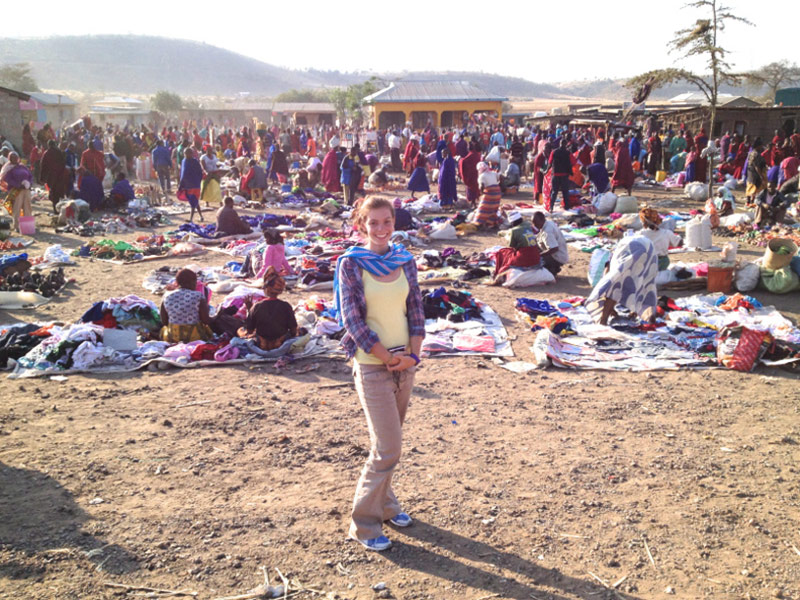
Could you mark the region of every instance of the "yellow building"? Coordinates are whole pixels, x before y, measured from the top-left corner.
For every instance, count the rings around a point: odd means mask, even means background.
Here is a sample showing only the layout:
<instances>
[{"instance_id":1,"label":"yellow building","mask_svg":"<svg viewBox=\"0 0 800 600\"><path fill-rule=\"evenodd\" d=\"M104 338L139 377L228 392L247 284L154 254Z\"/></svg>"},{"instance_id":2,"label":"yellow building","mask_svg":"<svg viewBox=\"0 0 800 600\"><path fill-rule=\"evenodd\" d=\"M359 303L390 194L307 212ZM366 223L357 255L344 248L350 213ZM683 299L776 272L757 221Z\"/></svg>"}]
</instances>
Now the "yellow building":
<instances>
[{"instance_id":1,"label":"yellow building","mask_svg":"<svg viewBox=\"0 0 800 600\"><path fill-rule=\"evenodd\" d=\"M403 126L410 121L414 129L423 128L429 124L438 127L460 127L476 113L482 113L495 118L502 118L502 102L508 99L491 93L466 82L454 81L403 81L392 83L385 88L364 98L364 102L372 107L372 120L375 127L382 129L394 126Z\"/></svg>"}]
</instances>

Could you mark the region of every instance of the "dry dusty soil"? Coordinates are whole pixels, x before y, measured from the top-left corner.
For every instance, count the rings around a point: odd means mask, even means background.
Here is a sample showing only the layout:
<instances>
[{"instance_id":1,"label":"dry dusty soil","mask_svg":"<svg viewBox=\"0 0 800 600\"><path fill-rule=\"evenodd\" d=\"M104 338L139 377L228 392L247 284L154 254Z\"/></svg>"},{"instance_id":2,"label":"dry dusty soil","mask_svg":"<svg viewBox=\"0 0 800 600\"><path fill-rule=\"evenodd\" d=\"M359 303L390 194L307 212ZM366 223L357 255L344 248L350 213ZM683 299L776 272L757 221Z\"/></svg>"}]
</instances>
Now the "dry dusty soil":
<instances>
[{"instance_id":1,"label":"dry dusty soil","mask_svg":"<svg viewBox=\"0 0 800 600\"><path fill-rule=\"evenodd\" d=\"M205 599L243 594L263 582L263 565L275 585L279 571L303 590L297 598L512 599L800 598L800 392L796 375L763 367L750 374L719 370L642 373L546 370L516 376L481 358L428 359L419 370L405 432L404 456L395 478L396 491L416 523L405 530L387 530L395 546L377 555L346 539L349 508L358 474L369 448L368 435L346 362L317 360L320 369L299 374L300 362L278 374L272 366L232 367L94 376L70 376L67 381L0 379L0 599L135 598L149 591L108 587L107 582L194 593ZM159 301L140 286L145 272L168 261L126 267L84 260L69 272L78 280L63 297L35 311L0 312L0 322L75 320L95 301L132 292ZM474 285L469 288L504 318L518 359L529 360L533 334L513 317L516 296L556 299L590 292L586 279L587 256L572 251L573 260L554 287L517 291ZM31 251L34 256L56 241L74 249L82 239L43 229ZM800 314L800 296L755 295L796 320ZM640 192L664 208L684 206L679 193ZM495 236L475 235L456 243L464 252L495 244ZM223 265L227 256L209 253L191 262ZM757 257L758 249L743 249L743 255ZM681 259L709 259L700 253Z\"/></svg>"}]
</instances>

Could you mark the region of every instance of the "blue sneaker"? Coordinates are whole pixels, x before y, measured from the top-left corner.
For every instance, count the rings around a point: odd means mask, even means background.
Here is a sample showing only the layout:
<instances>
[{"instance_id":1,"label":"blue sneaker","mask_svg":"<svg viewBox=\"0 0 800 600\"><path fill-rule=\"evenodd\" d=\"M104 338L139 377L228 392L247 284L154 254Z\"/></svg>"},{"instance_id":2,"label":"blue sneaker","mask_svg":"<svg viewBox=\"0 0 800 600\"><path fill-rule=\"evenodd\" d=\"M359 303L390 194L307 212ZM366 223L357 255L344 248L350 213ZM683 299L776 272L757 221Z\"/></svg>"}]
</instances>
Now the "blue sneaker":
<instances>
[{"instance_id":1,"label":"blue sneaker","mask_svg":"<svg viewBox=\"0 0 800 600\"><path fill-rule=\"evenodd\" d=\"M391 519L390 518L390 523L398 527L404 528L410 526L413 522L410 516L406 512L401 512Z\"/></svg>"},{"instance_id":2,"label":"blue sneaker","mask_svg":"<svg viewBox=\"0 0 800 600\"><path fill-rule=\"evenodd\" d=\"M353 538L361 544L367 549L373 551L382 551L390 548L392 544L390 540L386 536L382 535L375 538L364 540Z\"/></svg>"}]
</instances>

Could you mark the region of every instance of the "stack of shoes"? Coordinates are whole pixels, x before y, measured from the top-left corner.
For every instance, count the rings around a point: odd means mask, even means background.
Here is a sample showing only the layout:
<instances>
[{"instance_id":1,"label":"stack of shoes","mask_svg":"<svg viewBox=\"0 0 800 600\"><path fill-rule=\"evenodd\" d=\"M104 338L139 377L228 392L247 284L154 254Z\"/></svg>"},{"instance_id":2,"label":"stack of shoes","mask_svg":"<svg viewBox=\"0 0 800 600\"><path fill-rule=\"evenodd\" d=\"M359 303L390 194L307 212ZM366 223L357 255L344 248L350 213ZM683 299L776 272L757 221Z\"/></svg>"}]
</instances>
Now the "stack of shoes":
<instances>
[{"instance_id":1,"label":"stack of shoes","mask_svg":"<svg viewBox=\"0 0 800 600\"><path fill-rule=\"evenodd\" d=\"M35 292L47 298L54 296L66 283L66 279L62 268L52 270L48 275L36 272L13 273L0 283L0 291L16 291Z\"/></svg>"}]
</instances>

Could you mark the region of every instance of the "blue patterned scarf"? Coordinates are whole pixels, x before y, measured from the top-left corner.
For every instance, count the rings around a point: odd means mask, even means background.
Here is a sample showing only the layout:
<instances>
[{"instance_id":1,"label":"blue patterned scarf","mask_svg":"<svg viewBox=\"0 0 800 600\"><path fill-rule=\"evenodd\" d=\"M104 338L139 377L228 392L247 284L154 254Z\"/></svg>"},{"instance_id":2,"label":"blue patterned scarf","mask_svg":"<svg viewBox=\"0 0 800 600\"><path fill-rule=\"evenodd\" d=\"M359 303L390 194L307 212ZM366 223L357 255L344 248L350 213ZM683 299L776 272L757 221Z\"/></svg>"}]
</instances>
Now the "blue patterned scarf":
<instances>
[{"instance_id":1,"label":"blue patterned scarf","mask_svg":"<svg viewBox=\"0 0 800 600\"><path fill-rule=\"evenodd\" d=\"M347 258L355 261L358 266L376 277L388 275L408 262L415 259L401 244L392 245L388 252L382 255L376 253L364 247L352 246L340 257L335 270L334 279L334 297L336 314L340 325L344 326L341 308L342 307L339 272L342 258Z\"/></svg>"}]
</instances>

